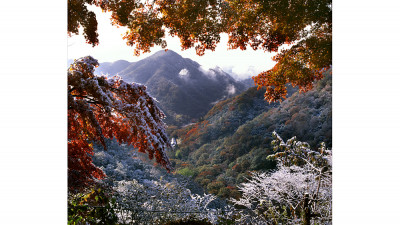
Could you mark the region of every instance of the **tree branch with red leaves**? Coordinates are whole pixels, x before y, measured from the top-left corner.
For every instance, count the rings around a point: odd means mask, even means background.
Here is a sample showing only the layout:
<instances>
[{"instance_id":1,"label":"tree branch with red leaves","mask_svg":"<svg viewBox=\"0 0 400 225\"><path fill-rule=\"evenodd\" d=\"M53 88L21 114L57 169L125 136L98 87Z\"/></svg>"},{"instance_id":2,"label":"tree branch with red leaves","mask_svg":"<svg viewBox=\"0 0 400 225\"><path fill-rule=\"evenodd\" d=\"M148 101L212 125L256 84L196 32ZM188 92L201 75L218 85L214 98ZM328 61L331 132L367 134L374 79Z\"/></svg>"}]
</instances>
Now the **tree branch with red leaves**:
<instances>
[{"instance_id":1,"label":"tree branch with red leaves","mask_svg":"<svg viewBox=\"0 0 400 225\"><path fill-rule=\"evenodd\" d=\"M68 181L70 190L78 190L89 185L96 179L101 179L106 175L92 163L91 155L93 155L93 143L101 143L106 149L105 138L114 138L120 143L125 143L137 148L139 152L147 153L150 159L155 158L158 163L170 171L172 168L166 153L167 149L171 148L165 129L165 125L162 120L166 115L158 108L153 98L147 93L144 85L124 82L120 77L107 78L95 76L93 71L99 64L94 58L87 56L74 61L68 71Z\"/></svg>"},{"instance_id":2,"label":"tree branch with red leaves","mask_svg":"<svg viewBox=\"0 0 400 225\"><path fill-rule=\"evenodd\" d=\"M273 59L277 62L274 67L253 77L255 84L260 88L266 86L265 99L271 102L279 101L286 98L287 93L286 84L290 84L299 87L300 92L311 90L314 81L322 79L322 72L330 68L332 64L332 0L267 0L148 0L144 1L136 0L68 0L68 31L70 35L79 33L78 27L83 26L86 41L94 46L98 44L97 21L93 12L87 11L87 5L93 5L99 7L104 11L111 12L111 20L113 25L127 27L127 31L123 38L129 46L134 46L133 54L138 55L142 53L150 52L150 48L157 45L167 49L166 35L175 36L180 38L182 50L195 47L197 55L203 55L207 49L214 51L220 40L220 34L224 33L228 35L228 48L245 50L249 47L253 49L278 53ZM286 45L286 50L281 47Z\"/></svg>"}]
</instances>

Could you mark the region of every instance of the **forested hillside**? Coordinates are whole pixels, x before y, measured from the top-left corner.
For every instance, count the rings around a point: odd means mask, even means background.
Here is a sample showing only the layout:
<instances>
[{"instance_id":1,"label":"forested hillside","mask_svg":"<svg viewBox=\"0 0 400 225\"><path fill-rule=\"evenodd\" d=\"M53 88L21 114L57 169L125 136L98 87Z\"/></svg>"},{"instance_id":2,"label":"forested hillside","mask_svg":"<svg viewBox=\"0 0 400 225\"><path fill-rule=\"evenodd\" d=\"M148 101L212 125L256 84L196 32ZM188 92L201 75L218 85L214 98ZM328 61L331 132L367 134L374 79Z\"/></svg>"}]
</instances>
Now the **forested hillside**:
<instances>
[{"instance_id":1,"label":"forested hillside","mask_svg":"<svg viewBox=\"0 0 400 225\"><path fill-rule=\"evenodd\" d=\"M206 69L196 62L183 57L171 50L166 51L160 51L142 60L131 63L121 60L111 63L110 62L102 63L96 70L96 74L120 75L124 81L140 83L146 85L150 94L157 99L159 106L167 116L165 122L170 125L184 125L192 122L196 122L200 117L205 115L213 106L217 102L228 98L234 96L247 89L246 85L234 79L220 68Z\"/></svg>"},{"instance_id":2,"label":"forested hillside","mask_svg":"<svg viewBox=\"0 0 400 225\"><path fill-rule=\"evenodd\" d=\"M82 35L86 43L102 48L98 34L105 32L96 11L108 17L111 24L124 29L123 42L132 48L131 56L152 52L157 45L163 50L134 63L123 60L99 64L92 56L78 56L68 70L68 224L261 224L332 224L332 77L332 0L287 1L283 0L260 1L256 0L212 1L187 0L183 1L158 0L150 1L128 0L99 1L85 0L68 0L68 35ZM227 68L240 68L244 71L253 71L255 60L261 59L265 63L258 74L252 73L252 80L237 81L218 67L209 69L168 49L183 51L191 48L199 56L212 57L213 65L227 64ZM229 50L253 50L263 52L259 57L248 52L239 57L223 50L221 55L213 54L222 44ZM180 46L176 49L171 38L179 39ZM101 53L96 56L99 60L109 58ZM72 42L69 47L84 51ZM217 196L221 198L221 204L214 203ZM112 49L116 53L123 53L122 49ZM186 54L192 58L194 52ZM125 56L118 59L129 59Z\"/></svg>"},{"instance_id":3,"label":"forested hillside","mask_svg":"<svg viewBox=\"0 0 400 225\"><path fill-rule=\"evenodd\" d=\"M106 213L99 207L92 210L86 220L90 224L98 224L97 220L89 216L94 214L99 217L103 217L104 224L164 224L167 222L186 218L193 212L201 211L202 213L191 217L192 219L201 220L207 220L215 223L221 215L216 209L220 209L226 207L226 202L209 194L205 194L201 187L192 182L189 178L179 175L168 173L162 168L152 165L147 162L146 156L125 145L119 145L117 141L108 139L106 142L107 150L104 150L103 146L99 145L94 145L93 163L102 170L106 174L107 178L97 181L97 189L85 196L81 196L77 198L76 202L83 201L87 203L104 205L108 204L110 212ZM85 214L85 208L75 207L75 203L69 204L70 210L76 214ZM70 219L80 225L79 216ZM181 212L176 214L174 213L158 213L161 212Z\"/></svg>"},{"instance_id":4,"label":"forested hillside","mask_svg":"<svg viewBox=\"0 0 400 225\"><path fill-rule=\"evenodd\" d=\"M250 171L273 169L276 163L265 158L272 153L271 144L273 131L277 132L284 139L288 139L294 136L309 143L312 149L316 149L321 142L325 142L329 148L332 142L332 111L331 102L332 98L331 77L329 70L323 80L317 82L313 89L305 93L296 93L281 103L268 104L263 98L264 90L258 90L251 88L237 96L219 103L211 109L202 121L177 130L169 130L170 136L177 140L177 145L170 155L172 162L178 173L193 177L199 183L211 193L216 194L221 197L240 196L235 186L244 181ZM293 93L294 89L289 89L289 93Z\"/></svg>"}]
</instances>

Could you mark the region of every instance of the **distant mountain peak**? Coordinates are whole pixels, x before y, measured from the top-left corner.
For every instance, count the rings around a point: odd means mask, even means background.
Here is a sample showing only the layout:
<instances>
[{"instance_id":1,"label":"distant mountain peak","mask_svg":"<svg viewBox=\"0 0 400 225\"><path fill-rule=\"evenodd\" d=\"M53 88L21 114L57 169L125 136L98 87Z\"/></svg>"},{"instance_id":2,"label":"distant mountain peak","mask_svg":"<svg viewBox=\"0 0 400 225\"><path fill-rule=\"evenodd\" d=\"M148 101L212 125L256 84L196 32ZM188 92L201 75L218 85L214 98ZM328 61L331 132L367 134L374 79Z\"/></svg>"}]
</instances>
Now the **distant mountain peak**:
<instances>
[{"instance_id":1,"label":"distant mountain peak","mask_svg":"<svg viewBox=\"0 0 400 225\"><path fill-rule=\"evenodd\" d=\"M118 64L125 63L127 64L132 63L126 60L120 59L122 60L118 60L111 63L114 64Z\"/></svg>"},{"instance_id":2,"label":"distant mountain peak","mask_svg":"<svg viewBox=\"0 0 400 225\"><path fill-rule=\"evenodd\" d=\"M180 55L172 50L161 50L148 57L138 61L131 63L125 60L120 60L110 63L111 62L102 63L98 69L98 73L119 75L127 82L134 82L146 85L150 94L158 100L158 104L167 116L166 121L171 124L180 125L195 121L206 114L212 107L214 102L223 100L245 90L245 86L240 82L235 81L229 74L225 72L219 67L209 68L202 66L198 63L188 58L184 58Z\"/></svg>"},{"instance_id":3,"label":"distant mountain peak","mask_svg":"<svg viewBox=\"0 0 400 225\"><path fill-rule=\"evenodd\" d=\"M172 57L177 57L181 58L183 57L174 51L172 50L161 50L159 51L158 51L151 56L149 57L161 57L159 56L163 57L165 56Z\"/></svg>"}]
</instances>

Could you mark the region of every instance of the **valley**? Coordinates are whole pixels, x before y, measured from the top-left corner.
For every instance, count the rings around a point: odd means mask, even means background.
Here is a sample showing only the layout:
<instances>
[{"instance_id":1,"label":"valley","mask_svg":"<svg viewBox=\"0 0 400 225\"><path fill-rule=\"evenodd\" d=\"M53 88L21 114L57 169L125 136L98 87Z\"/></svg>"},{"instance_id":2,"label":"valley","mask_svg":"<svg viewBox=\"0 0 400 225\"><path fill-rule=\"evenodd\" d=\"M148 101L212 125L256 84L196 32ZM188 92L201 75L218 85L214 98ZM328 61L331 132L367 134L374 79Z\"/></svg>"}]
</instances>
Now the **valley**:
<instances>
[{"instance_id":1,"label":"valley","mask_svg":"<svg viewBox=\"0 0 400 225\"><path fill-rule=\"evenodd\" d=\"M159 106L166 115L167 132L173 143L174 149L168 153L176 173L192 179L206 191L222 198L239 197L237 185L246 181L251 171L267 171L275 169L276 163L265 158L274 152L271 147L272 134L274 130L285 139L295 136L301 140L308 142L313 149L317 149L320 143L325 142L329 148L332 143L332 107L331 70L325 73L325 78L317 82L311 91L304 93L299 93L297 89L287 85L288 91L287 97L284 101L270 104L264 100L265 89L258 90L255 86L249 88L250 80L236 81L228 74L218 68L206 70L200 65L192 60L183 58L178 54L172 51L160 51L148 58L132 63L122 60L110 63L103 63L96 69L96 73L110 76L117 74L127 81L142 83L146 85L150 94L155 97Z\"/></svg>"}]
</instances>

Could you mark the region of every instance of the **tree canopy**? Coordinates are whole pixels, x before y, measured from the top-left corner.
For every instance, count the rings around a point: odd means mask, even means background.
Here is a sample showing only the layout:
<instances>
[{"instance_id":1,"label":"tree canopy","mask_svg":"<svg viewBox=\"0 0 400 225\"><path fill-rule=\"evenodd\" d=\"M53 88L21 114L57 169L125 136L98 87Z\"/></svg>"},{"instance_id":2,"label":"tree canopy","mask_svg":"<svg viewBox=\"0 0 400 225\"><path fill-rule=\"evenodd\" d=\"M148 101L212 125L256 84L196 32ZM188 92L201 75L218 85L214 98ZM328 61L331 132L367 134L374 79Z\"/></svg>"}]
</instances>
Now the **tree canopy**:
<instances>
[{"instance_id":1,"label":"tree canopy","mask_svg":"<svg viewBox=\"0 0 400 225\"><path fill-rule=\"evenodd\" d=\"M332 151L326 148L323 143L317 151L311 150L308 143L299 141L294 137L285 142L276 132L272 132L275 139L273 142L275 154L268 156L268 158L277 160L278 164L278 168L274 172L266 173L252 173L252 177L247 182L240 185L239 190L244 194L238 200L232 199L235 205L240 205L252 210L258 219L265 222L262 224L330 224L332 220Z\"/></svg>"},{"instance_id":2,"label":"tree canopy","mask_svg":"<svg viewBox=\"0 0 400 225\"><path fill-rule=\"evenodd\" d=\"M93 58L89 56L75 60L68 70L68 185L70 190L78 190L92 183L94 179L103 178L106 174L92 163L93 143L100 143L106 148L105 138L114 138L120 143L125 143L137 148L139 152L147 153L150 159L156 158L156 161L168 170L172 168L166 153L166 149L171 147L165 131L165 125L162 119L165 115L157 106L153 98L149 96L144 85L125 82L117 76L112 78L94 76L94 69L99 63Z\"/></svg>"},{"instance_id":3,"label":"tree canopy","mask_svg":"<svg viewBox=\"0 0 400 225\"><path fill-rule=\"evenodd\" d=\"M272 59L278 63L271 69L263 72L253 77L255 84L259 87L266 87L265 97L269 102L281 100L286 97L287 91L285 84L290 83L294 86L298 86L300 91L307 91L311 89L314 81L323 78L322 73L332 65L332 0L326 0L184 0L155 0L151 1L129 0L68 0L68 34L79 34L78 27L82 26L86 41L94 46L98 44L97 21L94 13L87 9L87 5L93 5L112 13L111 20L113 25L128 27L127 33L123 36L128 46L134 46L134 55L150 51L155 44L167 49L166 35L175 36L180 38L182 49L195 48L198 55L203 55L207 49L213 51L220 40L220 34L225 33L229 36L228 49L245 49L249 48L278 53Z\"/></svg>"}]
</instances>

